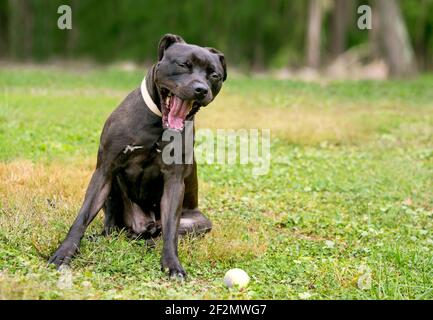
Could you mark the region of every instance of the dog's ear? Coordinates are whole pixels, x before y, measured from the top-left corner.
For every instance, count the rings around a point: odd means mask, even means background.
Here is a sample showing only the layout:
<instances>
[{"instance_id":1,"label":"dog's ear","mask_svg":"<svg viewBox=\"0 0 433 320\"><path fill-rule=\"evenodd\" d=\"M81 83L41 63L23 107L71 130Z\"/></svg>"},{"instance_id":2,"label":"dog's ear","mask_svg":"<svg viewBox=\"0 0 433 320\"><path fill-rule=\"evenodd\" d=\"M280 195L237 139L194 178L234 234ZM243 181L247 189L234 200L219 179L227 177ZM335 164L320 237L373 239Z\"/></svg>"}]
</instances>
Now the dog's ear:
<instances>
[{"instance_id":1,"label":"dog's ear","mask_svg":"<svg viewBox=\"0 0 433 320\"><path fill-rule=\"evenodd\" d=\"M218 55L219 59L223 69L224 74L223 75L223 81L225 81L227 77L227 71L225 57L223 53L216 49L215 48L207 47L206 50L207 48L210 52L215 54Z\"/></svg>"},{"instance_id":2,"label":"dog's ear","mask_svg":"<svg viewBox=\"0 0 433 320\"><path fill-rule=\"evenodd\" d=\"M159 62L163 57L164 53L165 50L173 44L176 43L185 43L185 41L180 36L171 34L165 34L161 39L159 43L158 50L158 58Z\"/></svg>"}]
</instances>

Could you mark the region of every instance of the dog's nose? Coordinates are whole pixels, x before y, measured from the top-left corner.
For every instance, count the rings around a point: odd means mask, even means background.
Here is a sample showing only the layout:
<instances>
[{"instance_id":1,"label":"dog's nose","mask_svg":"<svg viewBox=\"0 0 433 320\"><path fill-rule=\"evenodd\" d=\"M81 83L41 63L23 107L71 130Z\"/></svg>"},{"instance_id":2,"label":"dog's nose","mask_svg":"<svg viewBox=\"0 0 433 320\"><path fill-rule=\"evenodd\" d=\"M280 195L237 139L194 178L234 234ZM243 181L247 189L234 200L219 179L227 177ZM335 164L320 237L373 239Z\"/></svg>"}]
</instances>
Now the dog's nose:
<instances>
[{"instance_id":1,"label":"dog's nose","mask_svg":"<svg viewBox=\"0 0 433 320\"><path fill-rule=\"evenodd\" d=\"M198 99L202 99L206 96L208 92L208 88L206 86L199 84L200 85L196 85L194 89L195 97Z\"/></svg>"}]
</instances>

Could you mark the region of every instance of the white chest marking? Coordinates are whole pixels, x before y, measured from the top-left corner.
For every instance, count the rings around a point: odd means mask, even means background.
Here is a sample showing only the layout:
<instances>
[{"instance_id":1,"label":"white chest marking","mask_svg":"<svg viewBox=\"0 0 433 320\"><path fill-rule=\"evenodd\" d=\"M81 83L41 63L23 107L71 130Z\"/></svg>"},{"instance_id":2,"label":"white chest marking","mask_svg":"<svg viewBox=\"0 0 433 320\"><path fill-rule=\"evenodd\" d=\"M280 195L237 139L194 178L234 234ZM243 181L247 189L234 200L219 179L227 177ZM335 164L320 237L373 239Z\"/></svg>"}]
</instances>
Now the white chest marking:
<instances>
[{"instance_id":1,"label":"white chest marking","mask_svg":"<svg viewBox=\"0 0 433 320\"><path fill-rule=\"evenodd\" d=\"M128 152L132 152L136 150L137 149L141 149L145 147L141 146L135 146L127 145L123 151L124 154L127 154Z\"/></svg>"}]
</instances>

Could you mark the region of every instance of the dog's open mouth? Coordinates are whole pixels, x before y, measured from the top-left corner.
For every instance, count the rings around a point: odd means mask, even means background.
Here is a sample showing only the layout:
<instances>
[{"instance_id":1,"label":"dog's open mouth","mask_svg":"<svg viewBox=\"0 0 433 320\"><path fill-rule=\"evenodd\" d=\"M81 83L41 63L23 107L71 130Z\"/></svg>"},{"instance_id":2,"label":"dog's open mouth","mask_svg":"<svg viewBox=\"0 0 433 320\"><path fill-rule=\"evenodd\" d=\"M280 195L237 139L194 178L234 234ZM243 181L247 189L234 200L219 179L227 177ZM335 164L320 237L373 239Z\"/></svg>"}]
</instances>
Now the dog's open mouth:
<instances>
[{"instance_id":1,"label":"dog's open mouth","mask_svg":"<svg viewBox=\"0 0 433 320\"><path fill-rule=\"evenodd\" d=\"M194 100L184 100L173 94L167 90L162 91L162 119L164 128L172 129L180 131L184 128L186 119L188 115L196 104Z\"/></svg>"}]
</instances>

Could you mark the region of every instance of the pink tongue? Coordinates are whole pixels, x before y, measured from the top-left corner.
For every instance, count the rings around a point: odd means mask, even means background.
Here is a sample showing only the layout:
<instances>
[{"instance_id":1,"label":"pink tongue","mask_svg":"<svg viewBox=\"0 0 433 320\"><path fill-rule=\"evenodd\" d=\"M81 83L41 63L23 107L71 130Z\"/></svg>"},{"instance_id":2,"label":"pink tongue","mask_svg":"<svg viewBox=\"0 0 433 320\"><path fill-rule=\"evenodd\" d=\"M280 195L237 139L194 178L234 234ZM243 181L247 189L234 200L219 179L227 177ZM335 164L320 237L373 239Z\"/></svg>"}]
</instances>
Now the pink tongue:
<instances>
[{"instance_id":1,"label":"pink tongue","mask_svg":"<svg viewBox=\"0 0 433 320\"><path fill-rule=\"evenodd\" d=\"M168 121L169 127L173 129L182 130L184 126L184 122L186 117L189 110L188 102L182 100L176 96L173 96L171 100L170 111L168 115Z\"/></svg>"}]
</instances>

